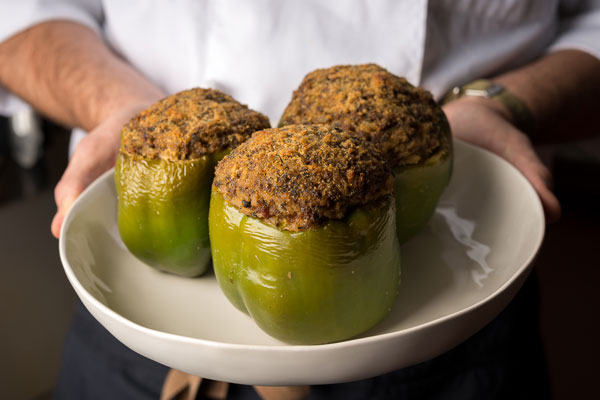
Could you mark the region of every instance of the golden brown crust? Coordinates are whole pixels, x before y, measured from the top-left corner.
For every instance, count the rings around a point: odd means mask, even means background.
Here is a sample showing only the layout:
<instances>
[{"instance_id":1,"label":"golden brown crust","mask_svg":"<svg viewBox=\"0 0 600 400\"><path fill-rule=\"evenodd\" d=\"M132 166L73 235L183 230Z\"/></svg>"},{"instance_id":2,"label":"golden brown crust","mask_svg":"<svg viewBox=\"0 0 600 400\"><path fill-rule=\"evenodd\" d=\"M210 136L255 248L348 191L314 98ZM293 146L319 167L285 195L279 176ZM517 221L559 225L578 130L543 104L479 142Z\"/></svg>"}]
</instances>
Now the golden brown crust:
<instances>
[{"instance_id":1,"label":"golden brown crust","mask_svg":"<svg viewBox=\"0 0 600 400\"><path fill-rule=\"evenodd\" d=\"M254 133L251 139L235 149L217 165L213 187L229 203L246 215L256 217L274 226L291 231L299 231L315 227L330 219L343 219L350 209L380 200L391 193L393 178L385 160L375 147L355 134L335 129L325 125L293 125L288 127L269 129Z\"/></svg>"},{"instance_id":2,"label":"golden brown crust","mask_svg":"<svg viewBox=\"0 0 600 400\"><path fill-rule=\"evenodd\" d=\"M267 117L248 108L222 92L211 89L194 88L177 93L161 100L134 116L121 130L121 152L138 155L150 159L161 159L171 161L196 159L204 155L235 147L249 138L252 132L270 127L269 121Z\"/></svg>"},{"instance_id":3,"label":"golden brown crust","mask_svg":"<svg viewBox=\"0 0 600 400\"><path fill-rule=\"evenodd\" d=\"M447 147L446 136L449 128L444 114L429 92L413 86L403 78L394 75L375 64L345 65L316 70L308 74L294 93L280 121L280 125L323 123L342 129L359 133L376 144L389 161L392 168L420 163L441 148Z\"/></svg>"}]
</instances>

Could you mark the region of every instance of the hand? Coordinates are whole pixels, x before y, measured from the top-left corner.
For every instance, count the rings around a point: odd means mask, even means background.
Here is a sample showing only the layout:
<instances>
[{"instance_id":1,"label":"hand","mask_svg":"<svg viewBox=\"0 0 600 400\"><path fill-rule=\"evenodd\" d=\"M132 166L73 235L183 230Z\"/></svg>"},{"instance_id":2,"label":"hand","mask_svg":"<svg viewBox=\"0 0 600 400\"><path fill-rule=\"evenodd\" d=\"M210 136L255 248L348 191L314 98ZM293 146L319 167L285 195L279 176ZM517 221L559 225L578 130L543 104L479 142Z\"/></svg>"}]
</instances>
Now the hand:
<instances>
[{"instance_id":1,"label":"hand","mask_svg":"<svg viewBox=\"0 0 600 400\"><path fill-rule=\"evenodd\" d=\"M141 104L123 108L114 113L86 135L77 146L62 177L55 188L54 194L57 210L51 225L51 232L58 239L65 215L73 203L85 188L104 172L108 170L114 166L120 143L120 131L122 127L134 114L150 105L148 104Z\"/></svg>"},{"instance_id":2,"label":"hand","mask_svg":"<svg viewBox=\"0 0 600 400\"><path fill-rule=\"evenodd\" d=\"M444 110L449 120L454 137L491 151L508 161L514 166L530 181L541 200L548 222L555 222L560 216L561 209L559 201L552 192L552 177L550 171L543 164L537 155L528 137L513 125L507 112L501 105L490 99L485 99L464 97L444 105Z\"/></svg>"}]
</instances>

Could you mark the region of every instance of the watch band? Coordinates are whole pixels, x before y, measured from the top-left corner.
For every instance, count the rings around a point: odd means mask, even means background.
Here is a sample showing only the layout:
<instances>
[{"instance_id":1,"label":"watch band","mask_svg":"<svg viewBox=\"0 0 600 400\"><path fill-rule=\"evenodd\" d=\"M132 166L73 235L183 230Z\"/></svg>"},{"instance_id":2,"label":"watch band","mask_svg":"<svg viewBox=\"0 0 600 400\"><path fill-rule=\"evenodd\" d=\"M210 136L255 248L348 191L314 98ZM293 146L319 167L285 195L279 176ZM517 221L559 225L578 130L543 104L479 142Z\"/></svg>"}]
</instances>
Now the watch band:
<instances>
[{"instance_id":1,"label":"watch band","mask_svg":"<svg viewBox=\"0 0 600 400\"><path fill-rule=\"evenodd\" d=\"M501 103L507 108L511 115L514 125L525 133L532 133L535 127L532 115L528 108L522 100L499 84L485 79L479 79L462 86L456 86L446 94L442 100L442 105L465 96L474 96L492 99Z\"/></svg>"}]
</instances>

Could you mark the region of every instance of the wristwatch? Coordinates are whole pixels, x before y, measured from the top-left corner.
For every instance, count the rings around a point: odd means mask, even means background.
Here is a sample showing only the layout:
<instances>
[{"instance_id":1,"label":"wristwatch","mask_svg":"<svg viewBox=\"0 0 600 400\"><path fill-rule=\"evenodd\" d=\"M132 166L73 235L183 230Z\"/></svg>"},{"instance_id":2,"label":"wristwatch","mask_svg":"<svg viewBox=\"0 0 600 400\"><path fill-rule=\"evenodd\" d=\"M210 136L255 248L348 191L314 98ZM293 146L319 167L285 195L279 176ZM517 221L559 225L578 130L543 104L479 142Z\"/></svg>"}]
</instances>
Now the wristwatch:
<instances>
[{"instance_id":1,"label":"wristwatch","mask_svg":"<svg viewBox=\"0 0 600 400\"><path fill-rule=\"evenodd\" d=\"M534 129L534 120L530 111L523 101L500 84L486 79L479 79L462 86L456 86L449 91L442 99L442 105L465 96L473 96L491 99L499 102L504 105L511 115L514 124L517 128L526 133L531 133Z\"/></svg>"}]
</instances>

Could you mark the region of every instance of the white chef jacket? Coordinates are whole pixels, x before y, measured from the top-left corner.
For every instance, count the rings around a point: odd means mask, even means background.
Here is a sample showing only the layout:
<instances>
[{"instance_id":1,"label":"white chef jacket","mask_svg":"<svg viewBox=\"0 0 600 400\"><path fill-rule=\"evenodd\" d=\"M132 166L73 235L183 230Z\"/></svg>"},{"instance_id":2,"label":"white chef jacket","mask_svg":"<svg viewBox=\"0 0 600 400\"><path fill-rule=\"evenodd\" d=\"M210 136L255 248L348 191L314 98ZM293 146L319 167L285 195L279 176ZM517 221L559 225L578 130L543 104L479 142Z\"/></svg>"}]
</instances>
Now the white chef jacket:
<instances>
[{"instance_id":1,"label":"white chef jacket","mask_svg":"<svg viewBox=\"0 0 600 400\"><path fill-rule=\"evenodd\" d=\"M23 0L0 3L0 41L36 23L58 18L79 22L98 32L115 51L166 92L171 93L197 86L219 89L268 116L275 125L292 94L305 74L314 69L340 64L377 63L390 71L430 90L438 98L452 86L495 74L527 63L548 51L569 48L580 49L600 58L600 0L405 0L173 0ZM0 88L0 109L6 112L18 106L18 101Z\"/></svg>"}]
</instances>

